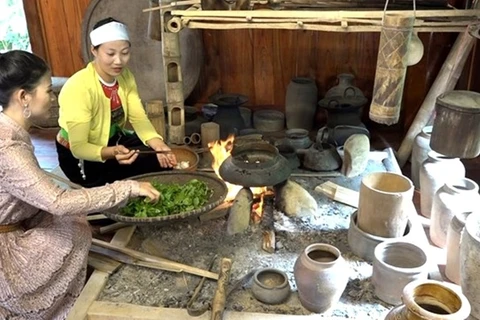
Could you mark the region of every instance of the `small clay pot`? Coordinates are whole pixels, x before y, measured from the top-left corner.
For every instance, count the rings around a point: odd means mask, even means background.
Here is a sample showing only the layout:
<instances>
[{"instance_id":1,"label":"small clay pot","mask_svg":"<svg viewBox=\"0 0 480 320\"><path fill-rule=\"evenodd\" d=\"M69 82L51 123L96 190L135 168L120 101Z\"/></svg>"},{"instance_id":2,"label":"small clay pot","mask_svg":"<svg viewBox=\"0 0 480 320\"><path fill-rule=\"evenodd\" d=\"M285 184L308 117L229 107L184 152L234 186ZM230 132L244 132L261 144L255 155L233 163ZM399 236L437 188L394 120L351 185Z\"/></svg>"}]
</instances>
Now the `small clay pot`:
<instances>
[{"instance_id":1,"label":"small clay pot","mask_svg":"<svg viewBox=\"0 0 480 320\"><path fill-rule=\"evenodd\" d=\"M368 262L372 262L374 258L374 251L376 246L384 241L393 240L392 238L385 238L370 234L360 229L358 225L357 216L357 212L354 212L351 216L349 229L348 232L348 243L351 249L354 254ZM401 240L408 241L411 237L410 230L411 232L412 224L410 220L409 220L403 236L395 239L396 240Z\"/></svg>"},{"instance_id":2,"label":"small clay pot","mask_svg":"<svg viewBox=\"0 0 480 320\"><path fill-rule=\"evenodd\" d=\"M285 135L286 133L286 141L296 149L304 149L309 148L312 144L312 142L309 137L309 133L307 130L303 129L299 129L295 128L297 129L292 129L286 130Z\"/></svg>"},{"instance_id":3,"label":"small clay pot","mask_svg":"<svg viewBox=\"0 0 480 320\"><path fill-rule=\"evenodd\" d=\"M265 269L260 269L254 274L253 279L252 287L251 288L253 296L258 300L264 303L269 304L279 304L285 301L289 296L291 291L290 286L287 275L282 271L277 269L271 268L263 268Z\"/></svg>"}]
</instances>

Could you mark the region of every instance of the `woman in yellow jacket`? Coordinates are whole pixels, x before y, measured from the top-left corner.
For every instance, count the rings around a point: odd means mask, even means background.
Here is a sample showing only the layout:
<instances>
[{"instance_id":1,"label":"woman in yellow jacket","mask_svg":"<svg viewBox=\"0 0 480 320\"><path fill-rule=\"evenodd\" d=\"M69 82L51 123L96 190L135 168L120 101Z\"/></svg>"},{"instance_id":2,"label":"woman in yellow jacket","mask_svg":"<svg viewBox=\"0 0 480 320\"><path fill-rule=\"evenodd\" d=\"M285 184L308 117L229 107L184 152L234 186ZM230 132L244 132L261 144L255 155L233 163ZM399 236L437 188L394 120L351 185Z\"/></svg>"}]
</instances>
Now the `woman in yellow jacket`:
<instances>
[{"instance_id":1,"label":"woman in yellow jacket","mask_svg":"<svg viewBox=\"0 0 480 320\"><path fill-rule=\"evenodd\" d=\"M138 154L138 150L170 151L147 117L137 91L136 83L133 75L126 66L130 56L130 42L126 26L110 17L98 22L90 34L94 59L83 69L74 74L66 83L59 94L60 113L59 118L60 131L57 136L56 143L60 167L71 181L86 187L94 187L139 174L158 171L175 166L177 161L172 153ZM128 120L132 126L134 134L123 127Z\"/></svg>"}]
</instances>

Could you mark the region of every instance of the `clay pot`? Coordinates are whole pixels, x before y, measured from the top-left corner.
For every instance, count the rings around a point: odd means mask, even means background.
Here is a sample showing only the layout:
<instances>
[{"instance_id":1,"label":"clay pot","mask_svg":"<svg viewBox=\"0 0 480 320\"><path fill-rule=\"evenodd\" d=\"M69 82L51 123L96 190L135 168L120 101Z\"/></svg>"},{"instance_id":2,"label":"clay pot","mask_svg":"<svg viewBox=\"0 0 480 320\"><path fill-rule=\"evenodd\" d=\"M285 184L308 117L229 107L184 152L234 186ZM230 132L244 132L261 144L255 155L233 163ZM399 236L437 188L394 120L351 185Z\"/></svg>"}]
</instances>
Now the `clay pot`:
<instances>
[{"instance_id":1,"label":"clay pot","mask_svg":"<svg viewBox=\"0 0 480 320\"><path fill-rule=\"evenodd\" d=\"M252 110L246 107L239 107L240 112L243 119L244 119L245 127L248 128L252 128Z\"/></svg>"},{"instance_id":2,"label":"clay pot","mask_svg":"<svg viewBox=\"0 0 480 320\"><path fill-rule=\"evenodd\" d=\"M285 131L286 139L287 143L294 147L296 149L304 149L309 148L312 144L312 142L309 137L309 133L307 130L303 129L290 129Z\"/></svg>"},{"instance_id":3,"label":"clay pot","mask_svg":"<svg viewBox=\"0 0 480 320\"><path fill-rule=\"evenodd\" d=\"M403 290L402 300L404 304L398 306L390 311L385 318L385 320L463 320L469 316L471 308L468 300L461 292L457 286L446 283L433 280L418 280L408 283Z\"/></svg>"},{"instance_id":4,"label":"clay pot","mask_svg":"<svg viewBox=\"0 0 480 320\"><path fill-rule=\"evenodd\" d=\"M317 88L314 79L300 77L293 78L287 87L285 104L286 124L288 129L301 128L309 131L312 129L314 121L314 116L316 112L317 93Z\"/></svg>"},{"instance_id":5,"label":"clay pot","mask_svg":"<svg viewBox=\"0 0 480 320\"><path fill-rule=\"evenodd\" d=\"M265 109L267 110L258 110L253 113L253 124L254 128L262 132L274 132L283 131L285 124L285 115L281 112L277 110L271 110Z\"/></svg>"},{"instance_id":6,"label":"clay pot","mask_svg":"<svg viewBox=\"0 0 480 320\"><path fill-rule=\"evenodd\" d=\"M402 236L407 225L409 213L412 207L413 189L413 183L406 177L399 174L387 172L374 172L363 177L360 189L358 213L358 226L364 231L371 234L383 237L394 238Z\"/></svg>"},{"instance_id":7,"label":"clay pot","mask_svg":"<svg viewBox=\"0 0 480 320\"><path fill-rule=\"evenodd\" d=\"M254 274L253 279L252 287L251 288L253 296L258 300L264 303L273 305L282 303L289 297L290 293L290 287L287 275L282 271L277 269L269 268L263 268L265 269L260 269Z\"/></svg>"},{"instance_id":8,"label":"clay pot","mask_svg":"<svg viewBox=\"0 0 480 320\"><path fill-rule=\"evenodd\" d=\"M421 213L425 217L430 218L431 214L434 196L438 189L444 185L446 181L458 179L465 177L465 167L459 159L445 156L434 151L430 151L428 154L428 158L422 164L420 168L420 185L421 191L420 195Z\"/></svg>"},{"instance_id":9,"label":"clay pot","mask_svg":"<svg viewBox=\"0 0 480 320\"><path fill-rule=\"evenodd\" d=\"M431 151L430 145L430 139L433 126L425 126L422 130L416 137L412 148L411 163L411 175L412 181L416 189L420 189L420 179L419 174L420 168L422 164L428 157L428 152Z\"/></svg>"},{"instance_id":10,"label":"clay pot","mask_svg":"<svg viewBox=\"0 0 480 320\"><path fill-rule=\"evenodd\" d=\"M300 161L297 155L294 147L288 144L280 144L282 145L277 145L276 147L281 155L287 160L291 169L295 169L299 167L300 165Z\"/></svg>"},{"instance_id":11,"label":"clay pot","mask_svg":"<svg viewBox=\"0 0 480 320\"><path fill-rule=\"evenodd\" d=\"M369 130L362 124L357 126L345 125L339 125L333 128L325 127L320 128L317 133L316 138L316 143L328 143L337 146L343 146L347 139L351 136L355 134L363 134L370 138Z\"/></svg>"},{"instance_id":12,"label":"clay pot","mask_svg":"<svg viewBox=\"0 0 480 320\"><path fill-rule=\"evenodd\" d=\"M460 283L460 254L459 250L461 237L464 230L466 219L472 212L463 212L455 214L449 226L447 233L447 261L445 269L445 274L448 279L453 282L459 285Z\"/></svg>"},{"instance_id":13,"label":"clay pot","mask_svg":"<svg viewBox=\"0 0 480 320\"><path fill-rule=\"evenodd\" d=\"M354 86L354 80L355 78L353 74L346 73L342 73L337 76L338 84L327 91L324 98L335 98L347 96L354 96L360 98L364 97L363 92L359 88ZM352 92L346 93L346 92L349 87Z\"/></svg>"},{"instance_id":14,"label":"clay pot","mask_svg":"<svg viewBox=\"0 0 480 320\"><path fill-rule=\"evenodd\" d=\"M350 218L350 223L348 231L348 243L351 250L355 255L359 257L368 262L372 262L374 259L374 251L378 244L391 240L405 241L409 241L414 236L410 233L412 226L411 220L408 221L407 226L402 236L398 238L389 238L379 237L365 232L361 230L358 226L357 216L357 212L354 212Z\"/></svg>"},{"instance_id":15,"label":"clay pot","mask_svg":"<svg viewBox=\"0 0 480 320\"><path fill-rule=\"evenodd\" d=\"M480 267L479 263L480 259L480 212L476 212L471 214L470 214L466 220L464 233L462 232L460 254L460 283L463 292L470 302L472 307L472 311L471 315L480 320Z\"/></svg>"},{"instance_id":16,"label":"clay pot","mask_svg":"<svg viewBox=\"0 0 480 320\"><path fill-rule=\"evenodd\" d=\"M375 248L373 265L372 282L375 288L375 295L383 301L393 305L397 305L401 303L401 299L403 288L409 283L415 280L426 280L428 277L428 262L427 255L423 249L409 242L393 240L395 241L387 241L380 244Z\"/></svg>"},{"instance_id":17,"label":"clay pot","mask_svg":"<svg viewBox=\"0 0 480 320\"><path fill-rule=\"evenodd\" d=\"M301 304L310 311L317 313L323 313L332 307L339 301L340 297L345 289L349 278L349 269L339 250L335 247L328 244L317 243L308 246L300 255L296 261L294 267L294 275Z\"/></svg>"},{"instance_id":18,"label":"clay pot","mask_svg":"<svg viewBox=\"0 0 480 320\"><path fill-rule=\"evenodd\" d=\"M220 138L225 139L231 134L238 135L239 131L245 128L245 123L241 114L239 107L248 101L248 98L246 96L238 94L215 94L209 98L211 102L218 106L217 110L212 120L214 122L220 124Z\"/></svg>"},{"instance_id":19,"label":"clay pot","mask_svg":"<svg viewBox=\"0 0 480 320\"><path fill-rule=\"evenodd\" d=\"M480 201L478 194L479 186L473 181L471 179L463 178L464 179L452 180L448 182L436 192L433 202L430 229L430 237L432 242L443 249L446 245L447 233L448 227L455 214L465 212L471 212L475 210Z\"/></svg>"},{"instance_id":20,"label":"clay pot","mask_svg":"<svg viewBox=\"0 0 480 320\"><path fill-rule=\"evenodd\" d=\"M320 144L316 143L308 149L298 149L297 152L304 155L303 163L303 167L310 170L317 171L331 171L336 170L341 167L342 161L335 147L329 144L323 143Z\"/></svg>"}]
</instances>

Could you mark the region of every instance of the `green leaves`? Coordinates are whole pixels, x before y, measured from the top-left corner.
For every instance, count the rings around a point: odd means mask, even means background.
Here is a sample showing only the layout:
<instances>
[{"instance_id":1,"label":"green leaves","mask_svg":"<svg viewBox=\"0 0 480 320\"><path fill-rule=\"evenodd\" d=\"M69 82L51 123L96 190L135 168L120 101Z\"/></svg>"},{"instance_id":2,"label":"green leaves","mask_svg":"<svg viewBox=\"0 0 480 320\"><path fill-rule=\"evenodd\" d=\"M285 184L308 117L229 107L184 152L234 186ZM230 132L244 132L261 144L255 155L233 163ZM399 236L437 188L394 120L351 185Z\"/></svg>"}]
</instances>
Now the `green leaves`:
<instances>
[{"instance_id":1,"label":"green leaves","mask_svg":"<svg viewBox=\"0 0 480 320\"><path fill-rule=\"evenodd\" d=\"M157 181L152 181L152 185L161 193L160 200L156 203L150 203L144 198L139 198L131 199L124 208L120 210L121 214L132 217L152 217L172 215L190 211L200 208L209 200L214 192L209 188L205 182L195 179L193 179L183 185L177 184L163 184Z\"/></svg>"}]
</instances>

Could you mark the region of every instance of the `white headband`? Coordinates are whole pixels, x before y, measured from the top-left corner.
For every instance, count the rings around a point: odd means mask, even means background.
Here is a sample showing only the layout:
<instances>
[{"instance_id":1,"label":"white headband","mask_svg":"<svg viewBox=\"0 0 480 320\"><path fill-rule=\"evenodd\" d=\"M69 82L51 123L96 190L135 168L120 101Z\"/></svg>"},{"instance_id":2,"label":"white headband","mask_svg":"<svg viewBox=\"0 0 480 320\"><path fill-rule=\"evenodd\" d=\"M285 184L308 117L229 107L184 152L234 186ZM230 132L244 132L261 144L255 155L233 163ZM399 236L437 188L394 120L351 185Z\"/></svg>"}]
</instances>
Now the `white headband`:
<instances>
[{"instance_id":1,"label":"white headband","mask_svg":"<svg viewBox=\"0 0 480 320\"><path fill-rule=\"evenodd\" d=\"M129 41L128 31L126 26L121 23L113 21L103 25L91 31L90 36L91 43L94 47L104 43L119 40L124 40Z\"/></svg>"}]
</instances>

